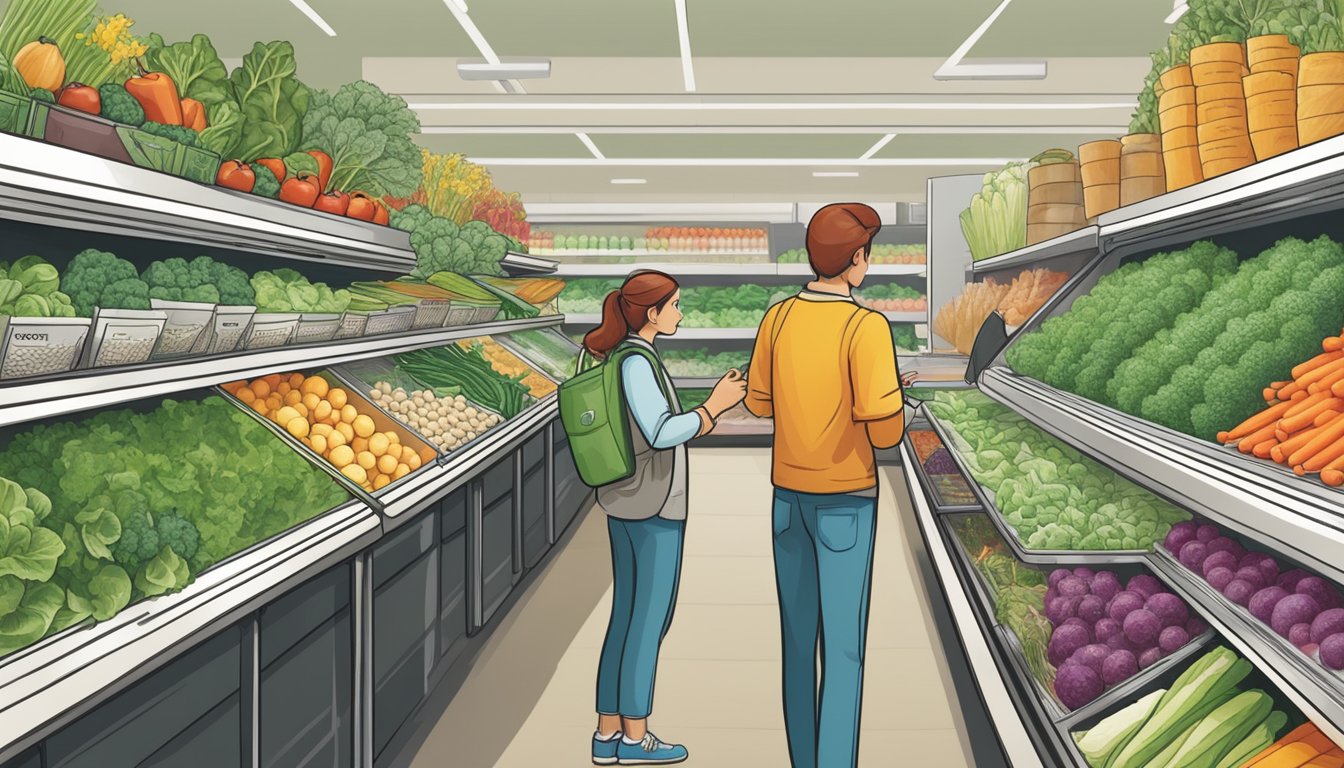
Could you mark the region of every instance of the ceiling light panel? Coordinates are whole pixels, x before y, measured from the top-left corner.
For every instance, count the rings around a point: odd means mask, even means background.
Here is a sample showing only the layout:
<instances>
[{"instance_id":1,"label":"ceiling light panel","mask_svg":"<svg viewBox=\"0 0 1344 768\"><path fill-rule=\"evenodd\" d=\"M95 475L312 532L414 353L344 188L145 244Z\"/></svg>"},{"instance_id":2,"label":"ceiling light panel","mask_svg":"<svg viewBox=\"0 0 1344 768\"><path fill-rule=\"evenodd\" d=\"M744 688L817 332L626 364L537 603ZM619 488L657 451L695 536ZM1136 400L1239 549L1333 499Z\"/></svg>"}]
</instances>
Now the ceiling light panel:
<instances>
[{"instance_id":1,"label":"ceiling light panel","mask_svg":"<svg viewBox=\"0 0 1344 768\"><path fill-rule=\"evenodd\" d=\"M691 51L687 10L686 6L687 0L674 0L678 33L679 45L684 85L686 92L696 92L696 87L694 69Z\"/></svg>"},{"instance_id":2,"label":"ceiling light panel","mask_svg":"<svg viewBox=\"0 0 1344 768\"><path fill-rule=\"evenodd\" d=\"M614 185L643 185L647 183L647 180L643 178L614 178L609 181Z\"/></svg>"},{"instance_id":3,"label":"ceiling light panel","mask_svg":"<svg viewBox=\"0 0 1344 768\"><path fill-rule=\"evenodd\" d=\"M872 137L864 135L826 134L807 136L776 134L730 134L722 135L700 134L654 134L650 135L620 134L594 134L593 139L600 144L603 153L607 158L638 157L691 158L702 157L842 157L857 158L872 145Z\"/></svg>"},{"instance_id":4,"label":"ceiling light panel","mask_svg":"<svg viewBox=\"0 0 1344 768\"><path fill-rule=\"evenodd\" d=\"M338 33L304 0L290 0L290 3L328 36L331 37L336 37Z\"/></svg>"},{"instance_id":5,"label":"ceiling light panel","mask_svg":"<svg viewBox=\"0 0 1344 768\"><path fill-rule=\"evenodd\" d=\"M811 174L816 178L855 178L860 176L859 172L855 171L816 171Z\"/></svg>"}]
</instances>

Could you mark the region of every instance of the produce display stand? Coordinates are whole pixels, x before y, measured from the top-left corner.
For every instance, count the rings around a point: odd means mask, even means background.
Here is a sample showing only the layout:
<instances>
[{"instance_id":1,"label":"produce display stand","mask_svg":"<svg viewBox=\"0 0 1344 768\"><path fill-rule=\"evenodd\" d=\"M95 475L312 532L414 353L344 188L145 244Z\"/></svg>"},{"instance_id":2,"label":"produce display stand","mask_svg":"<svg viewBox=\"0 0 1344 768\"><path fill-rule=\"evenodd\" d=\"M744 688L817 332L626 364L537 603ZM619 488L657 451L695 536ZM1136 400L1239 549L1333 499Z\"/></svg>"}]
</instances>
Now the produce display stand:
<instances>
[{"instance_id":1,"label":"produce display stand","mask_svg":"<svg viewBox=\"0 0 1344 768\"><path fill-rule=\"evenodd\" d=\"M1296 563L1339 585L1344 577L1344 493L1295 475L1278 465L1174 431L1012 372L1001 353L977 380L980 391L1066 444L1152 493L1220 525L1250 546ZM1338 238L1337 212L1344 207L1344 137L1335 137L1174 192L1101 215L1097 226L971 266L968 273L972 280L1054 261L1083 263L1064 286L1010 338L1009 346L1048 319L1062 313L1122 262L1210 237L1232 245L1249 236L1259 243L1285 236L1313 237L1324 232ZM1216 642L1227 644L1252 663L1256 671L1248 683L1276 690L1337 743L1344 742L1344 678L1297 649L1244 609L1235 605L1159 546L1137 558L1210 623ZM914 450L905 445L906 475L915 491L928 546L936 562L945 543L929 533L935 521L923 473L911 467ZM1034 726L1030 711L994 713L996 727L1015 735ZM1095 725L1105 713L1088 708L1061 722L1065 732L1077 732ZM1131 700L1169 681L1178 671L1172 668L1127 693ZM1011 659L1010 651L991 644L988 652ZM1057 754L1042 751L1037 759L1056 765ZM958 626L959 636L965 641L978 627ZM968 598L965 584L960 595L945 595L950 604ZM1105 558L1082 555L1076 562L1102 563ZM992 520L997 520L989 499L981 497Z\"/></svg>"},{"instance_id":2,"label":"produce display stand","mask_svg":"<svg viewBox=\"0 0 1344 768\"><path fill-rule=\"evenodd\" d=\"M591 505L592 492L579 481L552 395L384 489L338 505L204 569L182 591L134 603L106 621L76 625L0 658L0 766L29 766L34 755L95 755L100 765L136 765L187 740L207 739L221 765L272 765L297 733L316 740L351 764L372 766L409 734L408 723L439 682L456 674L467 651L481 643L578 516ZM405 232L199 184L15 136L0 136L0 225L22 232L26 242L99 245L101 239L203 246L218 258L318 262L353 279L381 279L407 273L416 263ZM544 316L199 356L194 355L0 382L0 428L21 429L33 422L193 393L238 380L297 370L329 371L342 364L453 344L458 340L561 327L561 316ZM509 348L540 372L522 344Z\"/></svg>"}]
</instances>

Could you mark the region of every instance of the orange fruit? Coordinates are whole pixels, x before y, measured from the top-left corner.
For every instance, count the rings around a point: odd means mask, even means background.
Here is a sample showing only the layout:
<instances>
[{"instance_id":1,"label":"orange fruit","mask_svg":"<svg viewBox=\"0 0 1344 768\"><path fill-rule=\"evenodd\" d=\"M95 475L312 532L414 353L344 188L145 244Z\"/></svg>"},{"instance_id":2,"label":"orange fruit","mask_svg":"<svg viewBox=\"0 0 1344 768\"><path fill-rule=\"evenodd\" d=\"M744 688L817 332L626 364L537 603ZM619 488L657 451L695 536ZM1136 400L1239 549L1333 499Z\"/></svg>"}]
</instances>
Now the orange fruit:
<instances>
[{"instance_id":1,"label":"orange fruit","mask_svg":"<svg viewBox=\"0 0 1344 768\"><path fill-rule=\"evenodd\" d=\"M377 464L377 459L370 453L366 451L356 453L356 461L360 466L366 470L371 470L375 468Z\"/></svg>"},{"instance_id":2,"label":"orange fruit","mask_svg":"<svg viewBox=\"0 0 1344 768\"><path fill-rule=\"evenodd\" d=\"M263 379L258 379L253 382L249 388L252 390L257 398L264 399L268 397L271 392L271 388L268 382Z\"/></svg>"},{"instance_id":3,"label":"orange fruit","mask_svg":"<svg viewBox=\"0 0 1344 768\"><path fill-rule=\"evenodd\" d=\"M354 437L353 428L348 423L342 422L334 426L339 434L343 435L345 442L348 443L352 441Z\"/></svg>"},{"instance_id":4,"label":"orange fruit","mask_svg":"<svg viewBox=\"0 0 1344 768\"><path fill-rule=\"evenodd\" d=\"M410 464L409 463L410 458L417 455L416 451L410 446L403 446L400 447L401 462Z\"/></svg>"},{"instance_id":5,"label":"orange fruit","mask_svg":"<svg viewBox=\"0 0 1344 768\"><path fill-rule=\"evenodd\" d=\"M358 453L368 451L368 440L362 437L356 436L350 442L351 447Z\"/></svg>"},{"instance_id":6,"label":"orange fruit","mask_svg":"<svg viewBox=\"0 0 1344 768\"><path fill-rule=\"evenodd\" d=\"M348 464L341 468L341 473L346 477L357 484L364 485L367 481L367 474L365 470L357 464Z\"/></svg>"},{"instance_id":7,"label":"orange fruit","mask_svg":"<svg viewBox=\"0 0 1344 768\"><path fill-rule=\"evenodd\" d=\"M346 404L341 409L341 421L348 424L353 423L359 415L359 413L353 405Z\"/></svg>"},{"instance_id":8,"label":"orange fruit","mask_svg":"<svg viewBox=\"0 0 1344 768\"><path fill-rule=\"evenodd\" d=\"M304 380L300 390L306 394L313 394L321 398L327 396L329 389L328 383L322 377L314 376Z\"/></svg>"},{"instance_id":9,"label":"orange fruit","mask_svg":"<svg viewBox=\"0 0 1344 768\"><path fill-rule=\"evenodd\" d=\"M329 434L325 435L329 448L347 445L348 441L340 431L333 429Z\"/></svg>"},{"instance_id":10,"label":"orange fruit","mask_svg":"<svg viewBox=\"0 0 1344 768\"><path fill-rule=\"evenodd\" d=\"M326 421L332 415L333 411L331 404L327 401L323 400L319 400L316 405L312 407L313 415L316 421Z\"/></svg>"},{"instance_id":11,"label":"orange fruit","mask_svg":"<svg viewBox=\"0 0 1344 768\"><path fill-rule=\"evenodd\" d=\"M352 425L357 435L364 437L371 437L375 432L375 426L373 421L369 416L361 414L354 419Z\"/></svg>"},{"instance_id":12,"label":"orange fruit","mask_svg":"<svg viewBox=\"0 0 1344 768\"><path fill-rule=\"evenodd\" d=\"M306 419L297 416L286 423L286 429L291 435L301 438L306 438L309 433L309 425Z\"/></svg>"},{"instance_id":13,"label":"orange fruit","mask_svg":"<svg viewBox=\"0 0 1344 768\"><path fill-rule=\"evenodd\" d=\"M375 457L383 457L388 451L390 443L386 435L381 433L376 433L368 438L368 449Z\"/></svg>"},{"instance_id":14,"label":"orange fruit","mask_svg":"<svg viewBox=\"0 0 1344 768\"><path fill-rule=\"evenodd\" d=\"M344 389L338 388L332 388L327 393L326 398L331 404L333 409L340 410L344 408L348 402L348 396Z\"/></svg>"},{"instance_id":15,"label":"orange fruit","mask_svg":"<svg viewBox=\"0 0 1344 768\"><path fill-rule=\"evenodd\" d=\"M325 456L329 447L327 440L325 436L314 433L305 439L307 443L314 451L320 455Z\"/></svg>"},{"instance_id":16,"label":"orange fruit","mask_svg":"<svg viewBox=\"0 0 1344 768\"><path fill-rule=\"evenodd\" d=\"M385 474L379 474L375 475L372 486L375 491L380 490L391 483L391 479Z\"/></svg>"},{"instance_id":17,"label":"orange fruit","mask_svg":"<svg viewBox=\"0 0 1344 768\"><path fill-rule=\"evenodd\" d=\"M392 476L394 480L404 477L409 474L411 470L408 465L400 462L395 469Z\"/></svg>"},{"instance_id":18,"label":"orange fruit","mask_svg":"<svg viewBox=\"0 0 1344 768\"><path fill-rule=\"evenodd\" d=\"M287 405L295 405L302 402L302 394L296 390L290 390L284 394L284 403Z\"/></svg>"},{"instance_id":19,"label":"orange fruit","mask_svg":"<svg viewBox=\"0 0 1344 768\"><path fill-rule=\"evenodd\" d=\"M377 467L380 473L387 475L392 475L395 471L399 463L395 457L385 454L377 458Z\"/></svg>"},{"instance_id":20,"label":"orange fruit","mask_svg":"<svg viewBox=\"0 0 1344 768\"><path fill-rule=\"evenodd\" d=\"M340 445L330 450L327 457L331 464L337 468L342 469L354 461L355 455L348 445Z\"/></svg>"},{"instance_id":21,"label":"orange fruit","mask_svg":"<svg viewBox=\"0 0 1344 768\"><path fill-rule=\"evenodd\" d=\"M302 394L300 402L310 411L315 410L321 401L321 398L317 395L312 393Z\"/></svg>"},{"instance_id":22,"label":"orange fruit","mask_svg":"<svg viewBox=\"0 0 1344 768\"><path fill-rule=\"evenodd\" d=\"M274 391L282 396L287 396L292 389L289 385L287 381L282 381L274 387Z\"/></svg>"},{"instance_id":23,"label":"orange fruit","mask_svg":"<svg viewBox=\"0 0 1344 768\"><path fill-rule=\"evenodd\" d=\"M296 390L301 388L305 380L304 374L295 372L288 377L288 382L291 389Z\"/></svg>"},{"instance_id":24,"label":"orange fruit","mask_svg":"<svg viewBox=\"0 0 1344 768\"><path fill-rule=\"evenodd\" d=\"M249 388L245 386L240 386L231 391L240 401L246 404L252 403L256 398L255 393Z\"/></svg>"},{"instance_id":25,"label":"orange fruit","mask_svg":"<svg viewBox=\"0 0 1344 768\"><path fill-rule=\"evenodd\" d=\"M419 468L422 464L419 456L413 453L409 460L406 462L411 470L415 470Z\"/></svg>"}]
</instances>

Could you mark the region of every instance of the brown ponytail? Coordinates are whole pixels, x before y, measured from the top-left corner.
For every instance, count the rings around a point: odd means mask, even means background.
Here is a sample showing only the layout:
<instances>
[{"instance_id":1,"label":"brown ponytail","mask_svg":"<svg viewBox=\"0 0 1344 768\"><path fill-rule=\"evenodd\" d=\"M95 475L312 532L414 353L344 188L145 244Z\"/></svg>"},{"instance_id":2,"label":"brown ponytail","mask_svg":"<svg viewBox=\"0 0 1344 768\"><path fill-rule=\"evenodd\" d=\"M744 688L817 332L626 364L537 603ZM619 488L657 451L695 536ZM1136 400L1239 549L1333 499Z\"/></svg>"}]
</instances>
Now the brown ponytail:
<instances>
[{"instance_id":1,"label":"brown ponytail","mask_svg":"<svg viewBox=\"0 0 1344 768\"><path fill-rule=\"evenodd\" d=\"M601 325L585 335L583 343L590 353L598 357L604 357L632 332L640 331L648 322L648 310L653 309L661 311L679 288L675 279L664 273L650 270L631 274L619 289L610 293L603 301Z\"/></svg>"}]
</instances>

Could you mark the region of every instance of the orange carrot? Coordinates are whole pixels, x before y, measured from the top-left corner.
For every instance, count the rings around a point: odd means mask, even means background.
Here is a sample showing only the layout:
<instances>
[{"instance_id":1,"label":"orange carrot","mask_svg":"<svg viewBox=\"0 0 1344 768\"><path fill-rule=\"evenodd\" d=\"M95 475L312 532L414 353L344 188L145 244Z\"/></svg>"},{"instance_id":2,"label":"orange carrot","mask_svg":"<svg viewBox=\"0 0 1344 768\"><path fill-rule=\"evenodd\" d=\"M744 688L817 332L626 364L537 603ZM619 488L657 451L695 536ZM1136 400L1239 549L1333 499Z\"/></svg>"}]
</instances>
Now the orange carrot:
<instances>
[{"instance_id":1,"label":"orange carrot","mask_svg":"<svg viewBox=\"0 0 1344 768\"><path fill-rule=\"evenodd\" d=\"M1339 470L1328 469L1321 472L1321 480L1326 486L1337 487L1344 485L1344 473Z\"/></svg>"},{"instance_id":2,"label":"orange carrot","mask_svg":"<svg viewBox=\"0 0 1344 768\"><path fill-rule=\"evenodd\" d=\"M1313 426L1323 426L1328 423L1339 417L1340 412L1335 410L1327 410L1317 416L1313 423Z\"/></svg>"},{"instance_id":3,"label":"orange carrot","mask_svg":"<svg viewBox=\"0 0 1344 768\"><path fill-rule=\"evenodd\" d=\"M1271 457L1273 452L1279 444L1276 440L1270 439L1257 444L1252 450L1252 454L1257 457L1262 459Z\"/></svg>"},{"instance_id":4,"label":"orange carrot","mask_svg":"<svg viewBox=\"0 0 1344 768\"><path fill-rule=\"evenodd\" d=\"M1282 418L1291 406L1292 402L1283 402L1270 407L1247 419L1227 433L1227 439L1238 439L1261 429L1266 426L1272 425L1276 420ZM1223 438L1219 442L1227 442Z\"/></svg>"},{"instance_id":5,"label":"orange carrot","mask_svg":"<svg viewBox=\"0 0 1344 768\"><path fill-rule=\"evenodd\" d=\"M1344 352L1336 351L1328 351L1318 355L1310 360L1300 364L1292 369L1291 374L1294 379L1299 379L1310 372L1314 371L1327 364L1344 358Z\"/></svg>"},{"instance_id":6,"label":"orange carrot","mask_svg":"<svg viewBox=\"0 0 1344 768\"><path fill-rule=\"evenodd\" d=\"M1242 453L1250 453L1255 446L1264 441L1276 439L1274 435L1276 429L1275 425L1271 424L1241 439L1237 446Z\"/></svg>"},{"instance_id":7,"label":"orange carrot","mask_svg":"<svg viewBox=\"0 0 1344 768\"><path fill-rule=\"evenodd\" d=\"M1340 381L1333 384L1331 389L1331 393L1337 396L1344 395L1344 381Z\"/></svg>"},{"instance_id":8,"label":"orange carrot","mask_svg":"<svg viewBox=\"0 0 1344 768\"><path fill-rule=\"evenodd\" d=\"M1336 351L1344 349L1344 339L1338 336L1334 336L1323 339L1322 348L1327 352Z\"/></svg>"},{"instance_id":9,"label":"orange carrot","mask_svg":"<svg viewBox=\"0 0 1344 768\"><path fill-rule=\"evenodd\" d=\"M1270 388L1265 388L1262 392L1263 399L1268 403L1273 403L1277 398L1278 390Z\"/></svg>"},{"instance_id":10,"label":"orange carrot","mask_svg":"<svg viewBox=\"0 0 1344 768\"><path fill-rule=\"evenodd\" d=\"M1314 382L1308 387L1308 391L1312 393L1332 389L1334 385L1344 380L1344 370L1340 370L1332 373L1321 379Z\"/></svg>"},{"instance_id":11,"label":"orange carrot","mask_svg":"<svg viewBox=\"0 0 1344 768\"><path fill-rule=\"evenodd\" d=\"M1216 437L1216 441L1221 444L1227 444L1229 441L1229 433L1225 431L1219 431Z\"/></svg>"},{"instance_id":12,"label":"orange carrot","mask_svg":"<svg viewBox=\"0 0 1344 768\"><path fill-rule=\"evenodd\" d=\"M1303 463L1304 469L1309 472L1318 472L1330 466L1335 462L1344 457L1344 439L1338 439Z\"/></svg>"},{"instance_id":13,"label":"orange carrot","mask_svg":"<svg viewBox=\"0 0 1344 768\"><path fill-rule=\"evenodd\" d=\"M1272 449L1271 454L1276 462L1283 464L1288 462L1289 458L1298 450L1315 438L1320 431L1329 427L1306 429L1281 442Z\"/></svg>"},{"instance_id":14,"label":"orange carrot","mask_svg":"<svg viewBox=\"0 0 1344 768\"><path fill-rule=\"evenodd\" d=\"M1289 453L1285 450L1285 454L1289 456L1288 463L1293 466L1303 464L1337 441L1344 437L1344 420L1337 420L1326 426L1312 429L1311 432L1314 436L1304 444Z\"/></svg>"},{"instance_id":15,"label":"orange carrot","mask_svg":"<svg viewBox=\"0 0 1344 768\"><path fill-rule=\"evenodd\" d=\"M1284 442L1290 439L1290 435L1285 431L1276 427L1275 432L1275 439L1280 442Z\"/></svg>"},{"instance_id":16,"label":"orange carrot","mask_svg":"<svg viewBox=\"0 0 1344 768\"><path fill-rule=\"evenodd\" d=\"M1319 414L1332 410L1344 410L1344 398L1328 398L1302 410L1294 415L1291 410L1279 422L1278 427L1289 433L1294 433L1311 425Z\"/></svg>"},{"instance_id":17,"label":"orange carrot","mask_svg":"<svg viewBox=\"0 0 1344 768\"><path fill-rule=\"evenodd\" d=\"M1317 749L1322 755L1336 748L1332 740L1323 733L1318 730L1316 732L1307 735L1301 740Z\"/></svg>"},{"instance_id":18,"label":"orange carrot","mask_svg":"<svg viewBox=\"0 0 1344 768\"><path fill-rule=\"evenodd\" d=\"M1303 390L1299 390L1293 393L1288 399L1295 402L1303 399L1308 397L1309 393L1304 389Z\"/></svg>"},{"instance_id":19,"label":"orange carrot","mask_svg":"<svg viewBox=\"0 0 1344 768\"><path fill-rule=\"evenodd\" d=\"M1309 395L1302 400L1292 405L1284 414L1285 419L1296 415L1310 409L1314 406L1331 398L1332 394L1323 392L1312 395ZM1281 424L1281 427L1290 432L1295 431Z\"/></svg>"},{"instance_id":20,"label":"orange carrot","mask_svg":"<svg viewBox=\"0 0 1344 768\"><path fill-rule=\"evenodd\" d=\"M1320 754L1319 750L1304 740L1284 744L1280 749L1257 762L1249 765L1254 765L1258 768L1297 768Z\"/></svg>"},{"instance_id":21,"label":"orange carrot","mask_svg":"<svg viewBox=\"0 0 1344 768\"><path fill-rule=\"evenodd\" d=\"M1291 468L1294 474L1300 477L1305 476L1306 472L1304 465L1296 465Z\"/></svg>"}]
</instances>

